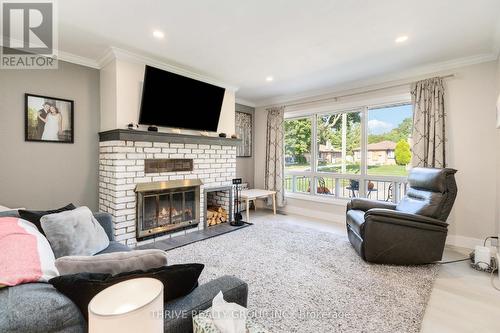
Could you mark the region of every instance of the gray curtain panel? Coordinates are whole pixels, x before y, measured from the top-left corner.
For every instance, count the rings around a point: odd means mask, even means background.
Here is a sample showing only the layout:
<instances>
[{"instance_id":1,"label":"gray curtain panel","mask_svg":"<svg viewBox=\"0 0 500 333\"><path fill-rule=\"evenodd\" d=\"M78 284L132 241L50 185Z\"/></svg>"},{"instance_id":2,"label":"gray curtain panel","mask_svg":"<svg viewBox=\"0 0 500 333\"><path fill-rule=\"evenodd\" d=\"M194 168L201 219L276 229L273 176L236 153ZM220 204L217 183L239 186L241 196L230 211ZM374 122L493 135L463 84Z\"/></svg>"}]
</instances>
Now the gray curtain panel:
<instances>
[{"instance_id":1,"label":"gray curtain panel","mask_svg":"<svg viewBox=\"0 0 500 333\"><path fill-rule=\"evenodd\" d=\"M444 87L442 78L437 77L413 83L411 89L412 101L414 112L413 118L412 153L412 167L430 167L441 168L446 167L446 152L445 145L446 141L445 120L444 95Z\"/></svg>"},{"instance_id":2,"label":"gray curtain panel","mask_svg":"<svg viewBox=\"0 0 500 333\"><path fill-rule=\"evenodd\" d=\"M285 205L284 186L284 106L280 107L274 107L267 109L268 114L267 117L266 153L265 180L265 189L276 191L276 202L278 207L282 207Z\"/></svg>"}]
</instances>

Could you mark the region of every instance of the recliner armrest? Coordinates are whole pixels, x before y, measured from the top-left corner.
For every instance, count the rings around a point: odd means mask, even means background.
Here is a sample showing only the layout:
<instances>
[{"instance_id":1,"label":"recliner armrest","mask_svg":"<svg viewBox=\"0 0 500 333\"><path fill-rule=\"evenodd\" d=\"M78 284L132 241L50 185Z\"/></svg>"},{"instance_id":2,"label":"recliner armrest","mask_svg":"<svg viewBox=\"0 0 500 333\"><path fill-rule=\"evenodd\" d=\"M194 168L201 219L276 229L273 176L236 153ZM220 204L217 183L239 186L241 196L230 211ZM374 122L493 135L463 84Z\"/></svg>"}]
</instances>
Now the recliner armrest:
<instances>
[{"instance_id":1,"label":"recliner armrest","mask_svg":"<svg viewBox=\"0 0 500 333\"><path fill-rule=\"evenodd\" d=\"M391 223L401 225L405 225L411 227L422 229L441 231L442 230L447 230L448 223L432 218L420 215L412 214L388 209L374 208L369 210L365 214L365 221L368 222L372 221L376 222Z\"/></svg>"},{"instance_id":2,"label":"recliner armrest","mask_svg":"<svg viewBox=\"0 0 500 333\"><path fill-rule=\"evenodd\" d=\"M365 211L365 212L371 209L378 208L382 209L393 210L396 208L396 204L389 202L372 200L361 198L354 198L348 203L347 208L347 210L358 210Z\"/></svg>"},{"instance_id":3,"label":"recliner armrest","mask_svg":"<svg viewBox=\"0 0 500 333\"><path fill-rule=\"evenodd\" d=\"M361 251L362 255L366 261L370 262L386 264L426 264L441 260L447 233L447 223L431 218L419 215L411 214L399 211L375 208L367 211L364 215L365 221L363 225L363 239Z\"/></svg>"}]
</instances>

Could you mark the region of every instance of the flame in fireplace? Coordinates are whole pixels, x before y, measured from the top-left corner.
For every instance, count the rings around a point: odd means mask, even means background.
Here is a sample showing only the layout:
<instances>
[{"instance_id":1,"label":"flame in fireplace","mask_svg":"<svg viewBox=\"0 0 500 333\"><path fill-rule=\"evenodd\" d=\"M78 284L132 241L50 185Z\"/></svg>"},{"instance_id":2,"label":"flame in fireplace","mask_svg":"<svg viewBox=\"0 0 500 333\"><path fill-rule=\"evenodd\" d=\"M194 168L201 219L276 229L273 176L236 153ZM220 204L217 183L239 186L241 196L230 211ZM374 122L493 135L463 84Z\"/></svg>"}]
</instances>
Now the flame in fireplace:
<instances>
[{"instance_id":1,"label":"flame in fireplace","mask_svg":"<svg viewBox=\"0 0 500 333\"><path fill-rule=\"evenodd\" d=\"M173 208L167 208L163 207L159 212L158 217L161 218L168 218L170 215L175 216L182 214L182 211L178 211L178 210L172 207ZM186 209L185 212L186 213L192 214L190 209Z\"/></svg>"},{"instance_id":2,"label":"flame in fireplace","mask_svg":"<svg viewBox=\"0 0 500 333\"><path fill-rule=\"evenodd\" d=\"M168 213L166 209L164 208L163 207L160 213L160 216L166 216Z\"/></svg>"}]
</instances>

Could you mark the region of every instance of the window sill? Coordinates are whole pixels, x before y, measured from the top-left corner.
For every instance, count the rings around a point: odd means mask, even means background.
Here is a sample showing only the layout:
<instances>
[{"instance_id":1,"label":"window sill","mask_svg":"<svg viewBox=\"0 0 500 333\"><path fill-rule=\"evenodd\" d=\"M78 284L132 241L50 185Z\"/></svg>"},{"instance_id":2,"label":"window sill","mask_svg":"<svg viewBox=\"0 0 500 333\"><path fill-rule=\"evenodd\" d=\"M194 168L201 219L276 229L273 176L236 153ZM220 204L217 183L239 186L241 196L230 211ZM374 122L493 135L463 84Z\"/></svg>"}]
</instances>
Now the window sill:
<instances>
[{"instance_id":1,"label":"window sill","mask_svg":"<svg viewBox=\"0 0 500 333\"><path fill-rule=\"evenodd\" d=\"M315 202L326 203L334 205L342 206L346 206L349 199L343 199L339 198L322 196L318 195L312 195L296 193L285 193L285 197L295 199Z\"/></svg>"}]
</instances>

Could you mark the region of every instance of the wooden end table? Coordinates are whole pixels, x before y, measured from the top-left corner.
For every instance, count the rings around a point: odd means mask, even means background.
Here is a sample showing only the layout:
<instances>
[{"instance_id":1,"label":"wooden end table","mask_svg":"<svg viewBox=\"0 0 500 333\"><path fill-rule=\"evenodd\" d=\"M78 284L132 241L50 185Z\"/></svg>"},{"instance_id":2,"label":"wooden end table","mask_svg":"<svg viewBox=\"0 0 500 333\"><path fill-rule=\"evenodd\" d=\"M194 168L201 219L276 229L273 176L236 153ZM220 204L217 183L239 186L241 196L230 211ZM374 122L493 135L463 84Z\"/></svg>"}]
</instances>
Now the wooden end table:
<instances>
[{"instance_id":1,"label":"wooden end table","mask_svg":"<svg viewBox=\"0 0 500 333\"><path fill-rule=\"evenodd\" d=\"M246 202L246 222L250 222L249 209L249 201L253 201L255 205L255 200L259 198L265 198L271 196L272 196L273 204L273 210L274 216L276 213L276 191L265 190L259 189L250 189L248 190L242 190L240 195L241 195L242 200L243 198Z\"/></svg>"}]
</instances>

